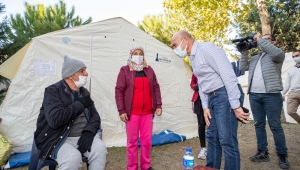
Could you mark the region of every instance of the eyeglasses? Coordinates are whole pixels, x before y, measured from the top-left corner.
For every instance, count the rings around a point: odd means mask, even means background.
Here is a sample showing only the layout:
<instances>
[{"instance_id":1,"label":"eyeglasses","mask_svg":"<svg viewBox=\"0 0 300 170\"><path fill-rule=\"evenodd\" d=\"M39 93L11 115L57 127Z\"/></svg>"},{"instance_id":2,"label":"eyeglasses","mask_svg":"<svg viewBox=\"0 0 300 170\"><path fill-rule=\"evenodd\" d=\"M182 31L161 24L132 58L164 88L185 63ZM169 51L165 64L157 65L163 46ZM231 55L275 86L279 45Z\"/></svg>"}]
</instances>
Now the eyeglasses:
<instances>
[{"instance_id":1,"label":"eyeglasses","mask_svg":"<svg viewBox=\"0 0 300 170\"><path fill-rule=\"evenodd\" d=\"M294 57L292 58L299 57L300 55L291 56Z\"/></svg>"}]
</instances>

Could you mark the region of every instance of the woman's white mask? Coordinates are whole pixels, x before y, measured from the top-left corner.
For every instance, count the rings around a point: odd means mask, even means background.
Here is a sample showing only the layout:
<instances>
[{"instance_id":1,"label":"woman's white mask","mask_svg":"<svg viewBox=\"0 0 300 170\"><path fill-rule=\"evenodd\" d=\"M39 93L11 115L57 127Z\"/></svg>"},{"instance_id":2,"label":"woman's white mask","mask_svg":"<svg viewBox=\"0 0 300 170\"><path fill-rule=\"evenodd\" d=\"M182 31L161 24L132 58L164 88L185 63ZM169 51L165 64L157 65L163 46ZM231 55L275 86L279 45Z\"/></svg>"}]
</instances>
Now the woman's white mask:
<instances>
[{"instance_id":1,"label":"woman's white mask","mask_svg":"<svg viewBox=\"0 0 300 170\"><path fill-rule=\"evenodd\" d=\"M131 61L135 63L140 65L141 64L143 63L144 56L137 55L133 55L131 59Z\"/></svg>"}]
</instances>

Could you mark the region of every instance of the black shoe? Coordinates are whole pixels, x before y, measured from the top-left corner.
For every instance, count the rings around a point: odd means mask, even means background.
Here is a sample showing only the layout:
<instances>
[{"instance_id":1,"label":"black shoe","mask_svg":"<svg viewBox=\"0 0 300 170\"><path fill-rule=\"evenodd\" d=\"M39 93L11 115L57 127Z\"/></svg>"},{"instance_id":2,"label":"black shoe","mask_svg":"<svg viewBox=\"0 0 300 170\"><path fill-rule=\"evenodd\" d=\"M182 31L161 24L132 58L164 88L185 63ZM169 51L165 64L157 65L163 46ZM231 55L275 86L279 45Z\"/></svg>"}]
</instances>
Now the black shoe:
<instances>
[{"instance_id":1,"label":"black shoe","mask_svg":"<svg viewBox=\"0 0 300 170\"><path fill-rule=\"evenodd\" d=\"M281 169L289 169L290 165L287 159L287 155L283 154L279 154L278 157L279 165Z\"/></svg>"},{"instance_id":2,"label":"black shoe","mask_svg":"<svg viewBox=\"0 0 300 170\"><path fill-rule=\"evenodd\" d=\"M269 162L270 160L268 154L268 152L266 151L264 151L260 149L258 149L257 154L254 156L250 157L250 160L254 162Z\"/></svg>"},{"instance_id":3,"label":"black shoe","mask_svg":"<svg viewBox=\"0 0 300 170\"><path fill-rule=\"evenodd\" d=\"M146 170L155 170L151 167L150 167Z\"/></svg>"}]
</instances>

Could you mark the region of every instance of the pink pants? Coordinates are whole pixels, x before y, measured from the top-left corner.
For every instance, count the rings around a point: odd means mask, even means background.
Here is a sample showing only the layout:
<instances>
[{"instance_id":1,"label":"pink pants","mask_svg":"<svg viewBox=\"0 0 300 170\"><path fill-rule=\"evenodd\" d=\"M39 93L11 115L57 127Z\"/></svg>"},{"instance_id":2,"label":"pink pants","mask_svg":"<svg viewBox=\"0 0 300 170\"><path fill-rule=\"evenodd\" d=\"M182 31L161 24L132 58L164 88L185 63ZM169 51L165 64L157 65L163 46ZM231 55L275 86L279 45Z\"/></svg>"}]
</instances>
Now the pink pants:
<instances>
[{"instance_id":1,"label":"pink pants","mask_svg":"<svg viewBox=\"0 0 300 170\"><path fill-rule=\"evenodd\" d=\"M153 128L152 114L140 115L136 115L132 114L131 116L130 114L130 120L126 122L127 144L127 170L138 170L138 138L140 135L140 164L141 170L147 170L151 165L150 161L151 159L152 136L152 126Z\"/></svg>"}]
</instances>

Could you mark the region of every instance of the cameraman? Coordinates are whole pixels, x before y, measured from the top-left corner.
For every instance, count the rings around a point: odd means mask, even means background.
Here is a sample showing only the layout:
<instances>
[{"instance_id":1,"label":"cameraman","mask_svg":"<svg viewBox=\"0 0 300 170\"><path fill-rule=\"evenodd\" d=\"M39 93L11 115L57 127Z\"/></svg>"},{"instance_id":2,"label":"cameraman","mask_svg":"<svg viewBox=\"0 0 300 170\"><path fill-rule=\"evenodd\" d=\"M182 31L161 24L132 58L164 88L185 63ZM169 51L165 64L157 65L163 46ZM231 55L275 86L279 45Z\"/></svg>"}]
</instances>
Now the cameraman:
<instances>
[{"instance_id":1,"label":"cameraman","mask_svg":"<svg viewBox=\"0 0 300 170\"><path fill-rule=\"evenodd\" d=\"M258 32L253 38L261 49L263 51L249 59L248 56L248 50L243 51L240 62L240 70L245 71L249 71L248 82L248 91L252 113L253 113L257 142L257 154L249 158L254 162L269 162L267 136L265 127L266 123L266 117L267 117L269 125L274 137L280 168L287 169L290 167L287 157L287 150L285 137L283 129L281 125L280 119L282 107L282 97L280 91L284 90L283 89L281 75L281 71L285 55L281 49L275 46L276 40L273 35L267 34L263 36Z\"/></svg>"}]
</instances>

